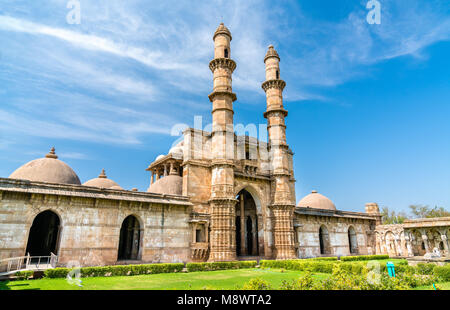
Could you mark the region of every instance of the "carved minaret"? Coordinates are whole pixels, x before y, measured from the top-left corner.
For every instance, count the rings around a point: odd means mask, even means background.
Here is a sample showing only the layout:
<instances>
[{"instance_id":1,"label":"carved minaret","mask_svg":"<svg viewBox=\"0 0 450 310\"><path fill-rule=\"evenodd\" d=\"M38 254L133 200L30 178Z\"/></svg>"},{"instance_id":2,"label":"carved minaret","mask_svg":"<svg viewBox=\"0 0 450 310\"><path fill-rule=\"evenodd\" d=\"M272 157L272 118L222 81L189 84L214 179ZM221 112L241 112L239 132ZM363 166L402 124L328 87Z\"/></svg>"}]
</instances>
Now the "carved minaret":
<instances>
[{"instance_id":1,"label":"carved minaret","mask_svg":"<svg viewBox=\"0 0 450 310\"><path fill-rule=\"evenodd\" d=\"M213 36L214 44L214 59L210 62L209 66L213 74L213 91L209 96L212 106L212 119L213 123L212 130L212 172L210 206L211 218L210 261L227 261L236 259L235 224L235 207L236 201L234 193L234 141L233 118L233 103L236 99L236 95L232 91L232 74L236 66L235 62L230 59L231 52L230 48L231 32L221 23Z\"/></svg>"},{"instance_id":2,"label":"carved minaret","mask_svg":"<svg viewBox=\"0 0 450 310\"><path fill-rule=\"evenodd\" d=\"M295 207L295 194L291 192L293 188L291 178L293 177L289 168L289 160L288 158L289 148L286 142L286 131L285 118L288 113L283 106L282 92L286 84L280 77L279 63L280 59L278 54L271 44L264 59L266 70L266 81L261 85L266 93L267 109L264 115L268 123L269 144L271 160L271 173L273 178L272 185L272 195L270 208L272 212L275 250L275 259L291 259L296 257L294 246L293 214Z\"/></svg>"}]
</instances>

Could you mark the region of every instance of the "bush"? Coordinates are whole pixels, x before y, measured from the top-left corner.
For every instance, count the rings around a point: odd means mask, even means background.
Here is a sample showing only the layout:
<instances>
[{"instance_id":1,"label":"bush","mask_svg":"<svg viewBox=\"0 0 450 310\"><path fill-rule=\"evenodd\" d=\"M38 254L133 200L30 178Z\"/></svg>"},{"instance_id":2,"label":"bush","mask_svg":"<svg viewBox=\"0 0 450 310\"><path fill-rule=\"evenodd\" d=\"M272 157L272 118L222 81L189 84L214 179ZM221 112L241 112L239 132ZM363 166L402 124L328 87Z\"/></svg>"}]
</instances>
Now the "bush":
<instances>
[{"instance_id":1,"label":"bush","mask_svg":"<svg viewBox=\"0 0 450 310\"><path fill-rule=\"evenodd\" d=\"M443 282L447 282L450 281L450 265L440 266L435 265L433 270L433 274Z\"/></svg>"},{"instance_id":2,"label":"bush","mask_svg":"<svg viewBox=\"0 0 450 310\"><path fill-rule=\"evenodd\" d=\"M425 275L429 275L433 274L433 270L436 265L431 263L418 263L416 269L417 269L417 273L420 274Z\"/></svg>"},{"instance_id":3,"label":"bush","mask_svg":"<svg viewBox=\"0 0 450 310\"><path fill-rule=\"evenodd\" d=\"M16 273L15 274L18 280L27 280L32 277L34 272L31 270L23 270L25 271L20 271Z\"/></svg>"},{"instance_id":4,"label":"bush","mask_svg":"<svg viewBox=\"0 0 450 310\"><path fill-rule=\"evenodd\" d=\"M243 289L244 290L271 290L272 288L269 282L263 279L259 278L255 278L253 279L252 279L248 282L244 284Z\"/></svg>"},{"instance_id":5,"label":"bush","mask_svg":"<svg viewBox=\"0 0 450 310\"><path fill-rule=\"evenodd\" d=\"M340 257L340 260L343 261L353 261L372 260L378 260L389 259L389 255L361 255L357 256L344 256Z\"/></svg>"},{"instance_id":6,"label":"bush","mask_svg":"<svg viewBox=\"0 0 450 310\"><path fill-rule=\"evenodd\" d=\"M80 268L81 273L81 277L92 277L115 276L122 276L137 275L148 274L169 273L178 272L182 271L184 267L184 263L162 263L158 264L129 265L99 266L101 267L84 267ZM45 277L50 278L63 278L67 276L71 269L65 268L55 268L53 269L47 269L44 273Z\"/></svg>"},{"instance_id":7,"label":"bush","mask_svg":"<svg viewBox=\"0 0 450 310\"><path fill-rule=\"evenodd\" d=\"M218 270L235 269L239 269L252 268L256 267L257 263L256 261L232 261L230 262L210 262L192 263L188 263L187 262L186 267L189 272L200 271L213 271Z\"/></svg>"}]
</instances>

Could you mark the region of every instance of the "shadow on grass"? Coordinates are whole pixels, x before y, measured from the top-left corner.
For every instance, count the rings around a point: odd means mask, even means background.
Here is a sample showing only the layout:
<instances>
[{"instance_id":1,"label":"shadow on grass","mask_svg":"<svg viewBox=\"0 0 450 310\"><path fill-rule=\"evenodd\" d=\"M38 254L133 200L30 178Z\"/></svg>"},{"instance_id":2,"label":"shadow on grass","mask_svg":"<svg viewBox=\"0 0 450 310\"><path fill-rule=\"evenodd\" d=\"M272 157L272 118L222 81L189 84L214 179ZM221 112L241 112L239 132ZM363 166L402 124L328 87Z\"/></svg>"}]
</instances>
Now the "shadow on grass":
<instances>
[{"instance_id":1,"label":"shadow on grass","mask_svg":"<svg viewBox=\"0 0 450 310\"><path fill-rule=\"evenodd\" d=\"M7 284L11 281L6 280L8 281L0 281L0 290L11 290L11 289Z\"/></svg>"}]
</instances>

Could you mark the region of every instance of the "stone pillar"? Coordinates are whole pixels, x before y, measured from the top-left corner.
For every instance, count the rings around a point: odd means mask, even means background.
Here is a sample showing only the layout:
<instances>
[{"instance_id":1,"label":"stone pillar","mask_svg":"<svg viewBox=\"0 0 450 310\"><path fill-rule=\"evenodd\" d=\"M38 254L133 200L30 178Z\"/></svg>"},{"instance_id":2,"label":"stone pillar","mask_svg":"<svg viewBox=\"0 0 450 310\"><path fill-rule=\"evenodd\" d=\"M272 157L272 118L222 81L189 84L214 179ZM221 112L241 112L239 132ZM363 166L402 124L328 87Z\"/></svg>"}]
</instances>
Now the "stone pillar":
<instances>
[{"instance_id":1,"label":"stone pillar","mask_svg":"<svg viewBox=\"0 0 450 310\"><path fill-rule=\"evenodd\" d=\"M245 207L244 203L243 194L241 194L240 197L240 224L241 228L240 233L240 247L241 247L240 251L241 255L246 255L246 232L245 213Z\"/></svg>"},{"instance_id":2,"label":"stone pillar","mask_svg":"<svg viewBox=\"0 0 450 310\"><path fill-rule=\"evenodd\" d=\"M444 249L446 252L446 256L450 256L449 249L448 241L447 240L447 235L446 237L445 233L441 233L441 239L443 243L444 247Z\"/></svg>"},{"instance_id":3,"label":"stone pillar","mask_svg":"<svg viewBox=\"0 0 450 310\"><path fill-rule=\"evenodd\" d=\"M192 227L192 241L193 243L197 242L196 237L196 224L193 224Z\"/></svg>"},{"instance_id":4,"label":"stone pillar","mask_svg":"<svg viewBox=\"0 0 450 310\"><path fill-rule=\"evenodd\" d=\"M257 255L257 235L257 225L256 216L253 216L252 219L252 255Z\"/></svg>"},{"instance_id":5,"label":"stone pillar","mask_svg":"<svg viewBox=\"0 0 450 310\"><path fill-rule=\"evenodd\" d=\"M154 182L154 171L151 171L151 179L150 184L153 184Z\"/></svg>"},{"instance_id":6,"label":"stone pillar","mask_svg":"<svg viewBox=\"0 0 450 310\"><path fill-rule=\"evenodd\" d=\"M422 235L422 239L424 243L425 247L425 249L426 253L430 253L429 245L428 240L428 236L427 236L425 231L421 231Z\"/></svg>"},{"instance_id":7,"label":"stone pillar","mask_svg":"<svg viewBox=\"0 0 450 310\"><path fill-rule=\"evenodd\" d=\"M397 236L395 236L394 239L396 249L396 253L394 254L401 256L402 256L403 252L402 254L402 250L401 243L399 241L399 237Z\"/></svg>"},{"instance_id":8,"label":"stone pillar","mask_svg":"<svg viewBox=\"0 0 450 310\"><path fill-rule=\"evenodd\" d=\"M405 235L405 239L407 251L408 256L410 257L414 256L413 254L411 242L411 238L407 235Z\"/></svg>"},{"instance_id":9,"label":"stone pillar","mask_svg":"<svg viewBox=\"0 0 450 310\"><path fill-rule=\"evenodd\" d=\"M163 173L164 177L168 175L167 168L167 164L162 165L164 166L164 172Z\"/></svg>"}]
</instances>

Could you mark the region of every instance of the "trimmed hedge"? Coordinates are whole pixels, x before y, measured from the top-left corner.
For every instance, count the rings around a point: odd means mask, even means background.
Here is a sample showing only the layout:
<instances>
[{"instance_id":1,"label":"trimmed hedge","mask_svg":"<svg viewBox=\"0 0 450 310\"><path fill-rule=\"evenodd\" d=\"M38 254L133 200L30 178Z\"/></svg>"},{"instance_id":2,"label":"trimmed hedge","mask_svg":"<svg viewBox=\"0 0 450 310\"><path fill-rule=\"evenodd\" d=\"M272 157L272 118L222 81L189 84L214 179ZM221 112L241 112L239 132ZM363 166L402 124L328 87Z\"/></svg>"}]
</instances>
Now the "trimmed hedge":
<instances>
[{"instance_id":1,"label":"trimmed hedge","mask_svg":"<svg viewBox=\"0 0 450 310\"><path fill-rule=\"evenodd\" d=\"M317 260L301 259L296 260L261 260L259 265L263 268L275 268L291 270L309 270L313 272L331 273L332 271L333 265L337 263L337 261L327 261Z\"/></svg>"},{"instance_id":2,"label":"trimmed hedge","mask_svg":"<svg viewBox=\"0 0 450 310\"><path fill-rule=\"evenodd\" d=\"M450 265L446 264L448 265L442 266L434 266L433 273L433 274L441 280L445 282L450 281Z\"/></svg>"},{"instance_id":3,"label":"trimmed hedge","mask_svg":"<svg viewBox=\"0 0 450 310\"><path fill-rule=\"evenodd\" d=\"M129 265L120 265L96 267L84 267L80 268L81 273L81 277L92 277L115 276L127 276L147 274L170 273L177 272L181 272L184 267L184 263L162 263L160 264ZM48 278L64 278L73 269L63 268L56 268L52 269L48 269L44 272L44 276Z\"/></svg>"},{"instance_id":4,"label":"trimmed hedge","mask_svg":"<svg viewBox=\"0 0 450 310\"><path fill-rule=\"evenodd\" d=\"M239 269L252 268L256 267L257 263L256 261L231 261L229 262L207 262L191 263L187 263L186 266L188 272L201 271L212 271L216 270L235 269Z\"/></svg>"},{"instance_id":5,"label":"trimmed hedge","mask_svg":"<svg viewBox=\"0 0 450 310\"><path fill-rule=\"evenodd\" d=\"M362 255L358 256L344 256L340 257L340 260L343 261L354 261L373 260L378 260L389 259L389 255Z\"/></svg>"}]
</instances>

